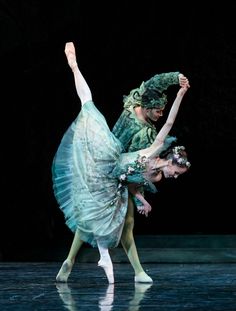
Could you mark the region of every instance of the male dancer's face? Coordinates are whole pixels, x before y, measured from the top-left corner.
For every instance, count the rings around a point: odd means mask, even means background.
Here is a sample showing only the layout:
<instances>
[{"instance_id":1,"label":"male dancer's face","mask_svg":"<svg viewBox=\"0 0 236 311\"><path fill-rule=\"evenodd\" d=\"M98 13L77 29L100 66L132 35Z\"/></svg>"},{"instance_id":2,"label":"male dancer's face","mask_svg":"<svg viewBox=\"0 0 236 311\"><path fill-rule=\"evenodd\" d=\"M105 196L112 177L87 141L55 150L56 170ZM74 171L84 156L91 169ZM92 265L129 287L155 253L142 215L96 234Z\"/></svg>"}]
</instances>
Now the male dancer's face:
<instances>
[{"instance_id":1,"label":"male dancer's face","mask_svg":"<svg viewBox=\"0 0 236 311\"><path fill-rule=\"evenodd\" d=\"M163 117L163 112L164 108L154 108L150 109L146 109L146 118L152 121L152 122L156 122L162 115Z\"/></svg>"}]
</instances>

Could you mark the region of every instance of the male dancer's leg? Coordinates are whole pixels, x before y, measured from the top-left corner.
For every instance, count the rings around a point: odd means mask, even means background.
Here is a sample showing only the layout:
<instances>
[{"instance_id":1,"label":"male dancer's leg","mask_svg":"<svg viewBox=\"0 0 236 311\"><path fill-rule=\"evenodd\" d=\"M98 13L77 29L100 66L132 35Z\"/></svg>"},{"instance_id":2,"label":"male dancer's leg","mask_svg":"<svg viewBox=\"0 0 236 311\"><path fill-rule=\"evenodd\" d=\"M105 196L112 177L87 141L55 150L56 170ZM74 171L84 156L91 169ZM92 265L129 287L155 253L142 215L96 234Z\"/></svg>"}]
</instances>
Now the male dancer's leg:
<instances>
[{"instance_id":1,"label":"male dancer's leg","mask_svg":"<svg viewBox=\"0 0 236 311\"><path fill-rule=\"evenodd\" d=\"M137 249L135 243L133 234L134 222L134 204L132 199L129 195L128 204L128 208L125 220L125 222L121 238L121 242L124 249L133 268L135 273L135 282L147 283L151 283L152 279L147 275L141 265L138 255Z\"/></svg>"}]
</instances>

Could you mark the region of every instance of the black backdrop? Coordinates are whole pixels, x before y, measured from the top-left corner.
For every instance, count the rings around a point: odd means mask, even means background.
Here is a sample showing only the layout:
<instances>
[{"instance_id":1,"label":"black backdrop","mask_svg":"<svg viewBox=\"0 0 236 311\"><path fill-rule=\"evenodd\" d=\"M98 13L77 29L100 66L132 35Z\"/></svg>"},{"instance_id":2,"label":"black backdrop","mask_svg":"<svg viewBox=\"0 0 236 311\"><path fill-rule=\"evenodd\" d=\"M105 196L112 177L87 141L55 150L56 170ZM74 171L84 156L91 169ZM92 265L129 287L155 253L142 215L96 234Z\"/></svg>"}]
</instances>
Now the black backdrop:
<instances>
[{"instance_id":1,"label":"black backdrop","mask_svg":"<svg viewBox=\"0 0 236 311\"><path fill-rule=\"evenodd\" d=\"M217 234L236 233L235 222L233 217L236 140L235 132L236 50L233 14L236 8L234 4L224 8L219 5L207 9L199 4L190 8L180 4L161 4L157 1L147 1L141 4L124 1L101 2L91 1L67 1L44 3L40 1L18 1L14 2L1 0L0 9L1 33L1 126L1 138L3 159L1 163L2 187L1 218L1 250L19 247L35 247L56 241L71 234L64 224L63 216L58 208L52 192L51 177L51 162L64 132L78 113L80 105L75 91L73 79L64 55L64 45L66 41L75 41L79 65L91 88L94 100L107 119L109 126L112 127L122 110L122 96L156 73L178 71L184 73L190 80L191 88L186 95L172 132L187 149L192 166L190 171L176 180L167 180L160 183L158 195L148 195L154 209L148 218L135 214L136 221L135 232L139 234L185 234L192 233ZM168 98L170 104L174 98L178 88L174 86L169 88ZM158 126L162 124L167 114L168 109Z\"/></svg>"}]
</instances>

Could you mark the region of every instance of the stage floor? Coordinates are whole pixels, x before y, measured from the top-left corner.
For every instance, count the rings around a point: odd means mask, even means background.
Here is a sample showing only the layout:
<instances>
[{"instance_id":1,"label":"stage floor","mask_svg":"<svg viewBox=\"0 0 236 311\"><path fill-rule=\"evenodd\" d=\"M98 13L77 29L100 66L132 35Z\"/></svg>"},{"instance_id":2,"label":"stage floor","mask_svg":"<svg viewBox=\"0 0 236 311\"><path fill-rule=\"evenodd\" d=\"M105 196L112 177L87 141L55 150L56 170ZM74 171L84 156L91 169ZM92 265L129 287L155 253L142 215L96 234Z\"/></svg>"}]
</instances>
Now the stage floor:
<instances>
[{"instance_id":1,"label":"stage floor","mask_svg":"<svg viewBox=\"0 0 236 311\"><path fill-rule=\"evenodd\" d=\"M154 280L153 284L135 284L133 271L130 265L125 263L119 264L114 263L115 285L108 285L103 270L94 263L76 263L67 284L55 283L55 277L62 263L56 262L33 262L29 263L21 262L0 262L0 311L12 310L16 311L53 310L68 310L75 311L84 310L93 311L98 310L102 311L139 310L151 311L155 310L162 311L192 310L201 311L205 310L212 311L236 311L236 264L225 264L221 263L215 264L171 264L153 263L144 265L147 272Z\"/></svg>"}]
</instances>

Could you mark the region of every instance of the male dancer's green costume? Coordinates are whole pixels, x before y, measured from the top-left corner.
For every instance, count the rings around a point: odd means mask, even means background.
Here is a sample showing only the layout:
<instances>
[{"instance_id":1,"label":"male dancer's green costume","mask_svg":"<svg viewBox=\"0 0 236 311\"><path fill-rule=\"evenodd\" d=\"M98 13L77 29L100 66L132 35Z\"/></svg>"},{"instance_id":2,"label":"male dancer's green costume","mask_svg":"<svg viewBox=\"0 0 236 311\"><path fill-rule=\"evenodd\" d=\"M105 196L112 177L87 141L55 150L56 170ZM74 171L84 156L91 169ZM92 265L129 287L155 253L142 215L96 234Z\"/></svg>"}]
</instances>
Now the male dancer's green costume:
<instances>
[{"instance_id":1,"label":"male dancer's green costume","mask_svg":"<svg viewBox=\"0 0 236 311\"><path fill-rule=\"evenodd\" d=\"M123 146L124 152L131 152L147 148L153 143L157 135L157 131L155 126L151 120L148 122L138 119L134 110L135 107L140 106L144 108L151 108L163 109L167 102L167 96L163 92L171 85L180 83L178 77L180 73L178 72L157 74L149 80L142 83L140 87L132 90L128 96L124 96L123 103L124 101L124 110L112 130L113 134L119 139ZM145 93L149 93L153 91L160 93L159 99L151 100L144 99ZM168 136L165 142L164 149L168 147L175 138ZM137 199L133 199L139 204Z\"/></svg>"}]
</instances>

